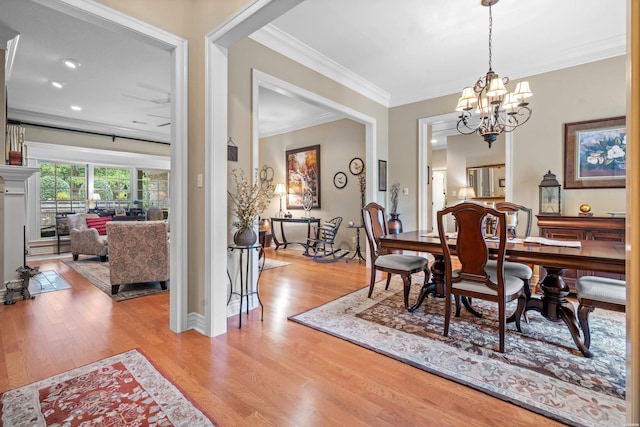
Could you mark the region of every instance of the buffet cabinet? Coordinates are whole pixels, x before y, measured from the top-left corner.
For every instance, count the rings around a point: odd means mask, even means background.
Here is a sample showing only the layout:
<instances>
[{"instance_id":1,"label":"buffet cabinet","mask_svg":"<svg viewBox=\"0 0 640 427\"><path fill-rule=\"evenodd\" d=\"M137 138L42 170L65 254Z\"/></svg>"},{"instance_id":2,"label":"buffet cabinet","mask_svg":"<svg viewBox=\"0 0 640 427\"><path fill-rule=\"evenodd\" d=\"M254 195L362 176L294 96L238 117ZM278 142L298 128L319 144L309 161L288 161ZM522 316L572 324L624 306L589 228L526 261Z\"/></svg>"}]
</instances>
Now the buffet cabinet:
<instances>
[{"instance_id":1,"label":"buffet cabinet","mask_svg":"<svg viewBox=\"0 0 640 427\"><path fill-rule=\"evenodd\" d=\"M551 216L537 215L537 221L540 236L544 238L566 240L601 240L621 242L625 242L625 218L621 217L571 216ZM613 278L623 280L625 275L597 272L586 270L567 269L563 276L572 293L575 293L575 284L577 279L582 276L589 275ZM546 274L543 267L540 267L540 280L542 280Z\"/></svg>"}]
</instances>

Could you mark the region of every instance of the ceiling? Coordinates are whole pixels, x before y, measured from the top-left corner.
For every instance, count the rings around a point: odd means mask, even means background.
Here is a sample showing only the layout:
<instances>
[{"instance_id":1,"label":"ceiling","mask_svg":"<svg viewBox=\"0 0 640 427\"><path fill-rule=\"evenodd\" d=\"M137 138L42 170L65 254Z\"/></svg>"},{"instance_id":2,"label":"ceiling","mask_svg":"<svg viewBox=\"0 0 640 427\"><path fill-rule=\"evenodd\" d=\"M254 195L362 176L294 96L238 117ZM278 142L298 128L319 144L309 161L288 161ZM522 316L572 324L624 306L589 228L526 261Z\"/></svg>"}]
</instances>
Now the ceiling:
<instances>
[{"instance_id":1,"label":"ceiling","mask_svg":"<svg viewBox=\"0 0 640 427\"><path fill-rule=\"evenodd\" d=\"M479 0L402 0L306 0L255 34L252 38L326 75L388 107L396 106L458 92L486 73L488 66L488 8L481 6ZM29 0L1 0L0 5L0 36L19 32L19 38L8 58L9 73L7 82L9 118L139 137L168 143L170 131L170 57L168 52L141 41L55 11ZM516 81L522 77L623 54L626 48L626 0L503 0L493 7L493 70ZM336 114L262 87L259 98L260 136L266 136L342 118ZM62 65L63 58L74 58L82 64L76 71ZM62 89L53 88L52 81L65 83ZM438 129L450 129L452 124L442 123ZM71 105L82 106L82 111L70 110ZM435 137L452 131L438 130ZM535 95L531 104L535 110Z\"/></svg>"}]
</instances>

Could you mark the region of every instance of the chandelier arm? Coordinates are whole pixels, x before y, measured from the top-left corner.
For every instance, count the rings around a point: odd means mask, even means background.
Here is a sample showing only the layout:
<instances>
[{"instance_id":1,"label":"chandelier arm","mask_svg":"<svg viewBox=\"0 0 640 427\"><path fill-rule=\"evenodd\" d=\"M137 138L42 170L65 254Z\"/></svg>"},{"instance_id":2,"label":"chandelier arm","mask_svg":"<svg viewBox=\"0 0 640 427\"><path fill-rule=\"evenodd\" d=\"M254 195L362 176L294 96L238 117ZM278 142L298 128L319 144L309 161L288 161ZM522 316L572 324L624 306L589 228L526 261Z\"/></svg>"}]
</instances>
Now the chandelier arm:
<instances>
[{"instance_id":1,"label":"chandelier arm","mask_svg":"<svg viewBox=\"0 0 640 427\"><path fill-rule=\"evenodd\" d=\"M466 114L468 115L461 115L457 123L457 129L459 133L465 135L469 135L475 133L481 123L475 126L470 126L468 120L470 116L470 115Z\"/></svg>"}]
</instances>

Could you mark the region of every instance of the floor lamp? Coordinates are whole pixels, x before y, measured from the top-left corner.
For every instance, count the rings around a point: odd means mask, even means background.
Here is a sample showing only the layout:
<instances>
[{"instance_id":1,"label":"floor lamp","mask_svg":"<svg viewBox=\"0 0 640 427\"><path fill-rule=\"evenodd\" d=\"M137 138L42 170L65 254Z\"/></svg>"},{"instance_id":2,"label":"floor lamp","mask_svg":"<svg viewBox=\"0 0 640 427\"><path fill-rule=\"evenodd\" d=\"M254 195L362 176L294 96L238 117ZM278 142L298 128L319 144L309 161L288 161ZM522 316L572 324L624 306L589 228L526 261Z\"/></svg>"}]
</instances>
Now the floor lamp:
<instances>
[{"instance_id":1,"label":"floor lamp","mask_svg":"<svg viewBox=\"0 0 640 427\"><path fill-rule=\"evenodd\" d=\"M280 200L280 209L278 213L276 215L277 218L283 218L284 216L284 212L282 209L282 199L286 192L284 184L280 183L278 184L277 184L275 189L274 194L279 196Z\"/></svg>"}]
</instances>

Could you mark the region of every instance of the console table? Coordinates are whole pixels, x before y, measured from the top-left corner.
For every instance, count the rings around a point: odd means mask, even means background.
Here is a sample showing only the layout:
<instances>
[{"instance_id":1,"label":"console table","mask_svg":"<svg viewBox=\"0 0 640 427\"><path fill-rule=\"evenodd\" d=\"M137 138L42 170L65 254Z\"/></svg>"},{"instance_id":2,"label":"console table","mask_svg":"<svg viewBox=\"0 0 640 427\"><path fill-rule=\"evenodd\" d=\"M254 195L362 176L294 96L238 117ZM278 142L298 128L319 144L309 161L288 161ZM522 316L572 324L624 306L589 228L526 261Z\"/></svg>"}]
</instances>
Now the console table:
<instances>
[{"instance_id":1,"label":"console table","mask_svg":"<svg viewBox=\"0 0 640 427\"><path fill-rule=\"evenodd\" d=\"M281 245L286 249L289 244L299 244L305 247L305 254L308 250L306 239L304 242L291 242L287 241L284 229L284 223L302 223L307 224L307 239L311 236L311 225L316 224L319 229L321 218L306 217L298 218L281 218L271 217L272 231L272 236L276 251ZM275 225L278 221L280 224L280 241L278 238ZM315 238L318 239L317 232Z\"/></svg>"},{"instance_id":2,"label":"console table","mask_svg":"<svg viewBox=\"0 0 640 427\"><path fill-rule=\"evenodd\" d=\"M583 240L625 242L625 218L617 217L575 216L563 216L537 215L537 222L539 229L539 233L541 237L552 239L585 241ZM575 292L575 283L579 277L587 275L614 278L620 280L624 280L624 274L606 273L593 271L585 269L568 269L563 275L564 280L570 288L571 292ZM541 282L544 277L545 271L541 266Z\"/></svg>"}]
</instances>

